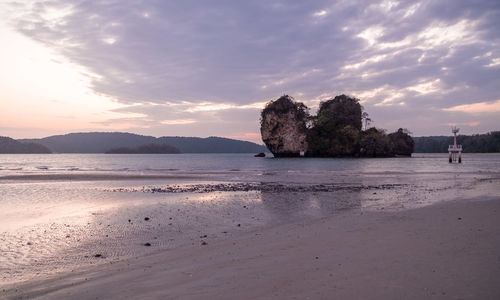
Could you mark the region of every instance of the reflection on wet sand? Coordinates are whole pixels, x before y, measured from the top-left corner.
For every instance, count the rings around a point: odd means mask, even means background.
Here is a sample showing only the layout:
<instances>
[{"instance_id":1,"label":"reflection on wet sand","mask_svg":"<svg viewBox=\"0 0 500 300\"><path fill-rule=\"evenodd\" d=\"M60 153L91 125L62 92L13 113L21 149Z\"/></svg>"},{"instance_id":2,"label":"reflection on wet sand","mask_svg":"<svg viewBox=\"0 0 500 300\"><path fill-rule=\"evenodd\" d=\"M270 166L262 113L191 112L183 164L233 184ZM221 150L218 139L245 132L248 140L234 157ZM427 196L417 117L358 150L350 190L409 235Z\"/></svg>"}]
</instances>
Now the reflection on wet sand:
<instances>
[{"instance_id":1,"label":"reflection on wet sand","mask_svg":"<svg viewBox=\"0 0 500 300\"><path fill-rule=\"evenodd\" d=\"M353 209L361 207L361 189L355 189L349 191L302 193L284 193L262 192L260 194L263 209L269 214L270 219L276 222L291 222L303 219L309 217L321 217L334 214L346 209Z\"/></svg>"}]
</instances>

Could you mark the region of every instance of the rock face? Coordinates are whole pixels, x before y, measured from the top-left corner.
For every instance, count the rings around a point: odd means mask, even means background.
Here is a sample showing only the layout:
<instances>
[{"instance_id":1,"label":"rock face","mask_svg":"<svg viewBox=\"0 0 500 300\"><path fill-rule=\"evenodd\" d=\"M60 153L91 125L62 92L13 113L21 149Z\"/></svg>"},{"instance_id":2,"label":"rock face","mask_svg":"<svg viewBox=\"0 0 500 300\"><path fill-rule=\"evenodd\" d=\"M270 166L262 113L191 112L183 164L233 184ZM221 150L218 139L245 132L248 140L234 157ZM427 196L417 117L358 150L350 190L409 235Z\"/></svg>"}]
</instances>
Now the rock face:
<instances>
[{"instance_id":1,"label":"rock face","mask_svg":"<svg viewBox=\"0 0 500 300\"><path fill-rule=\"evenodd\" d=\"M344 95L337 96L330 100L320 103L320 107L316 116L310 116L307 107L302 103L294 101L292 97L285 95L274 101L270 101L263 110L261 116L261 133L263 141L275 157L300 156L314 156L331 157L348 156L383 157L399 155L412 155L414 143L407 130L400 128L397 132L387 135L383 129L371 128L362 131L362 117L369 121L367 112L363 113L358 99Z\"/></svg>"},{"instance_id":2,"label":"rock face","mask_svg":"<svg viewBox=\"0 0 500 300\"><path fill-rule=\"evenodd\" d=\"M303 103L297 102L290 96L285 95L274 101L272 101L267 104L261 115L261 132L262 138L268 149L272 152L275 157L290 157L303 155L308 151L307 134L307 129L306 125L308 118L307 108Z\"/></svg>"}]
</instances>

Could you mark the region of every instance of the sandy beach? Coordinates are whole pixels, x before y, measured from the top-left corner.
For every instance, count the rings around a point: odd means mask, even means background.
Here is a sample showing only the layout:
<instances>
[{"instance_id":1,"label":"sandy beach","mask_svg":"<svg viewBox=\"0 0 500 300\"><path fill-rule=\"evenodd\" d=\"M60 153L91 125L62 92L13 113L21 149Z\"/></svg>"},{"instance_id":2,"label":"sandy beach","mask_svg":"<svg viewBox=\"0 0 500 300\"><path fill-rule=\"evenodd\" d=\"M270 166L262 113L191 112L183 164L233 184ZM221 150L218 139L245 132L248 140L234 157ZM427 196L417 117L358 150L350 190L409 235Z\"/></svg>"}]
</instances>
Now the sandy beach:
<instances>
[{"instance_id":1,"label":"sandy beach","mask_svg":"<svg viewBox=\"0 0 500 300\"><path fill-rule=\"evenodd\" d=\"M391 299L499 299L500 292L500 197L461 199L417 209L394 212L370 212L348 211L333 216L291 224L287 224L264 230L257 230L229 238L208 240L206 245L190 245L117 262L75 270L46 279L2 287L2 298L13 299L30 298L53 299L109 299L130 298L155 299Z\"/></svg>"}]
</instances>

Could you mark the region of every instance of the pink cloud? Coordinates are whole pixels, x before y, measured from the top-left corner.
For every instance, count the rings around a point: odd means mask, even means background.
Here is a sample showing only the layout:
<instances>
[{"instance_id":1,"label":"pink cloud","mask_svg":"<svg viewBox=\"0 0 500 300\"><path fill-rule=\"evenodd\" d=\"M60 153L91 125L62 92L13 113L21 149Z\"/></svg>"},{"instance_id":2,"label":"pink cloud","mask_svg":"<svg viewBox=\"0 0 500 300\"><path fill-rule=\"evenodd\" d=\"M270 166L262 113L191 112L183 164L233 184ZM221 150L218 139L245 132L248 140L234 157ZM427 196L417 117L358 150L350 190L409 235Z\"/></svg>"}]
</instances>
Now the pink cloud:
<instances>
[{"instance_id":1,"label":"pink cloud","mask_svg":"<svg viewBox=\"0 0 500 300\"><path fill-rule=\"evenodd\" d=\"M451 127L456 126L460 126L458 125L472 127L476 127L480 125L480 122L474 121L475 122L471 122L455 123L448 123L447 125Z\"/></svg>"},{"instance_id":2,"label":"pink cloud","mask_svg":"<svg viewBox=\"0 0 500 300\"><path fill-rule=\"evenodd\" d=\"M242 133L234 135L228 136L224 136L227 138L236 139L240 139L247 140L258 143L262 144L261 138L261 134L259 133L252 132L248 132L246 133Z\"/></svg>"},{"instance_id":3,"label":"pink cloud","mask_svg":"<svg viewBox=\"0 0 500 300\"><path fill-rule=\"evenodd\" d=\"M500 100L496 100L498 101L488 102L481 102L470 104L461 105L443 109L445 111L459 111L467 113L484 113L499 112L500 110Z\"/></svg>"}]
</instances>

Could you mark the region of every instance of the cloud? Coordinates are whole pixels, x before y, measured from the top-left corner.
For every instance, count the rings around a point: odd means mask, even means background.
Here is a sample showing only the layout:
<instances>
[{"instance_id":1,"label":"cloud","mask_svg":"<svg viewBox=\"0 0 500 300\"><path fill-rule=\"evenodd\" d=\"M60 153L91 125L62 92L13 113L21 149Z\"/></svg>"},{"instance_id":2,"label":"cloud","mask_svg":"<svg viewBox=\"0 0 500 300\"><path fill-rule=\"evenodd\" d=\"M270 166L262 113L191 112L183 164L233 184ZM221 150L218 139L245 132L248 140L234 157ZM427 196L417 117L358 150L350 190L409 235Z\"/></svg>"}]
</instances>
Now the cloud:
<instances>
[{"instance_id":1,"label":"cloud","mask_svg":"<svg viewBox=\"0 0 500 300\"><path fill-rule=\"evenodd\" d=\"M227 138L236 139L247 140L255 142L259 144L262 144L261 135L260 133L254 132L243 132L245 133L240 133L233 135L223 136Z\"/></svg>"},{"instance_id":2,"label":"cloud","mask_svg":"<svg viewBox=\"0 0 500 300\"><path fill-rule=\"evenodd\" d=\"M487 0L470 2L449 0L401 1L294 1L274 0L238 1L221 0L213 1L90 1L34 0L29 2L18 2L9 6L9 21L16 30L56 51L69 60L96 75L91 78L91 87L95 92L112 98L124 106L116 112L144 114L143 121L154 131L170 130L168 126L179 125L201 132L215 130L210 135L225 134L228 130L211 124L227 124L240 132L257 132L259 112L265 102L286 93L315 106L322 99L344 93L358 96L376 121L393 127L404 126L416 134L432 134L432 127L441 128L443 122L452 122L460 108L469 105L479 113L487 112L479 108L497 99L500 91L500 2ZM485 129L496 124L490 115L478 128ZM476 104L469 99L477 99Z\"/></svg>"},{"instance_id":3,"label":"cloud","mask_svg":"<svg viewBox=\"0 0 500 300\"><path fill-rule=\"evenodd\" d=\"M161 124L170 125L181 125L192 124L198 122L194 119L178 119L176 120L165 120L160 122Z\"/></svg>"},{"instance_id":4,"label":"cloud","mask_svg":"<svg viewBox=\"0 0 500 300\"><path fill-rule=\"evenodd\" d=\"M325 10L321 10L316 12L312 15L315 17L323 17L327 15L329 13Z\"/></svg>"},{"instance_id":5,"label":"cloud","mask_svg":"<svg viewBox=\"0 0 500 300\"><path fill-rule=\"evenodd\" d=\"M265 106L264 102L251 103L246 105L242 105L222 103L217 103L203 102L201 103L194 103L190 104L190 108L186 109L187 112L207 112L224 110L249 109L261 109Z\"/></svg>"},{"instance_id":6,"label":"cloud","mask_svg":"<svg viewBox=\"0 0 500 300\"><path fill-rule=\"evenodd\" d=\"M451 127L454 127L460 125L472 127L476 127L480 125L480 122L474 121L475 122L458 123L451 123L445 124Z\"/></svg>"},{"instance_id":7,"label":"cloud","mask_svg":"<svg viewBox=\"0 0 500 300\"><path fill-rule=\"evenodd\" d=\"M447 111L456 111L475 114L480 113L491 113L500 112L500 100L496 100L498 101L490 102L482 102L470 104L460 105L448 108L445 108L442 110Z\"/></svg>"}]
</instances>

